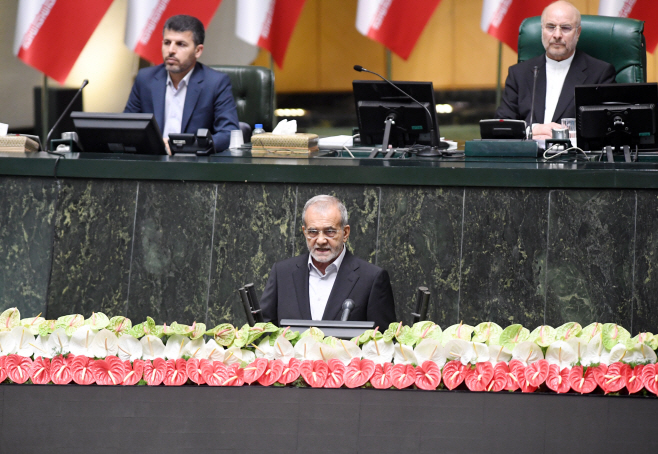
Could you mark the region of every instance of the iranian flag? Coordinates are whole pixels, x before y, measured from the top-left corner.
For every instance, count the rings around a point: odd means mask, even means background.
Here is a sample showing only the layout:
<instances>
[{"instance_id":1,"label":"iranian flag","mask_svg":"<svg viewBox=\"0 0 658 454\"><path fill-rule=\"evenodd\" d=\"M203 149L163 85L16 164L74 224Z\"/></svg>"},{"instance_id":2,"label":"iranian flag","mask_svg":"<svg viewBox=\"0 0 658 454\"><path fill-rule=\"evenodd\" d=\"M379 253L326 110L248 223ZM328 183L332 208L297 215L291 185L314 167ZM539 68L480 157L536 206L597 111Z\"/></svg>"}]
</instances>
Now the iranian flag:
<instances>
[{"instance_id":1,"label":"iranian flag","mask_svg":"<svg viewBox=\"0 0 658 454\"><path fill-rule=\"evenodd\" d=\"M236 33L237 37L248 43L268 50L279 68L283 67L286 51L293 32L306 0L238 0L236 18Z\"/></svg>"},{"instance_id":2,"label":"iranian flag","mask_svg":"<svg viewBox=\"0 0 658 454\"><path fill-rule=\"evenodd\" d=\"M658 1L654 0L600 0L598 15L607 16L614 16L631 18L641 20L645 22L644 33L648 51L653 53L658 45Z\"/></svg>"},{"instance_id":3,"label":"iranian flag","mask_svg":"<svg viewBox=\"0 0 658 454\"><path fill-rule=\"evenodd\" d=\"M484 0L481 21L481 27L484 32L489 34L506 44L515 51L518 51L518 46L519 28L522 21L526 18L536 16L540 16L546 6L548 6L554 0Z\"/></svg>"},{"instance_id":4,"label":"iranian flag","mask_svg":"<svg viewBox=\"0 0 658 454\"><path fill-rule=\"evenodd\" d=\"M15 55L29 65L37 69L58 82L63 84L84 47L111 4L113 0L95 0L91 2L86 2L83 8L78 0L19 0L13 51Z\"/></svg>"},{"instance_id":5,"label":"iranian flag","mask_svg":"<svg viewBox=\"0 0 658 454\"><path fill-rule=\"evenodd\" d=\"M143 58L155 64L162 63L162 32L164 24L171 16L183 14L193 16L200 20L206 28L209 24L222 0L199 0L195 1L185 0L129 0L128 4L125 35L125 43L127 47Z\"/></svg>"},{"instance_id":6,"label":"iranian flag","mask_svg":"<svg viewBox=\"0 0 658 454\"><path fill-rule=\"evenodd\" d=\"M441 0L418 0L411 2L407 0L359 0L357 8L356 27L360 33L382 44L403 59L407 60L427 23Z\"/></svg>"}]
</instances>

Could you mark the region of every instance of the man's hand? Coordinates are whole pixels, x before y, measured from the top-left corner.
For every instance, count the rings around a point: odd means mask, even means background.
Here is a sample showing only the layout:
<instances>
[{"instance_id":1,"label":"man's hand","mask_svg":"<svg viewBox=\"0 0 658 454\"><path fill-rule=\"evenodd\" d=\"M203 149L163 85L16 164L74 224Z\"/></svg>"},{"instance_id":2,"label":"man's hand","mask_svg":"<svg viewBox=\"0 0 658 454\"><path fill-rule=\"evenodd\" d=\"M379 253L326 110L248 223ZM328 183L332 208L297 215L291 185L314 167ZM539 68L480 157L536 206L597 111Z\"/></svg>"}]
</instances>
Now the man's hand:
<instances>
[{"instance_id":1,"label":"man's hand","mask_svg":"<svg viewBox=\"0 0 658 454\"><path fill-rule=\"evenodd\" d=\"M547 124L537 124L533 126L533 138L538 140L543 139L548 139L552 138L552 128L562 129L563 125L552 122Z\"/></svg>"},{"instance_id":2,"label":"man's hand","mask_svg":"<svg viewBox=\"0 0 658 454\"><path fill-rule=\"evenodd\" d=\"M172 155L168 141L168 138L163 138L164 143L167 154L171 156Z\"/></svg>"}]
</instances>

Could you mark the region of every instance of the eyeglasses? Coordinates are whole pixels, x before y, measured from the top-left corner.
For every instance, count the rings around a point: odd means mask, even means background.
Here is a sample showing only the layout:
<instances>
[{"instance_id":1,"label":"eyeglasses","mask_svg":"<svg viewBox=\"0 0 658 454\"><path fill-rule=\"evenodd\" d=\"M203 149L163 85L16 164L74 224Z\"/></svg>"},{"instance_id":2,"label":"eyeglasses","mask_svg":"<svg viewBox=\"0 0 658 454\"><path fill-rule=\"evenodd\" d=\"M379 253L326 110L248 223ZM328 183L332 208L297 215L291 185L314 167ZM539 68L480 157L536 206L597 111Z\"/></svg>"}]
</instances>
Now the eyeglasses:
<instances>
[{"instance_id":1,"label":"eyeglasses","mask_svg":"<svg viewBox=\"0 0 658 454\"><path fill-rule=\"evenodd\" d=\"M331 228L321 230L315 229L305 229L305 233L308 239L314 239L318 237L321 232L326 238L333 238L337 235L339 231L335 229Z\"/></svg>"},{"instance_id":2,"label":"eyeglasses","mask_svg":"<svg viewBox=\"0 0 658 454\"><path fill-rule=\"evenodd\" d=\"M569 34L576 28L573 26L568 24L562 25L557 25L549 23L549 24L542 25L544 29L551 34L555 33L556 29L560 29L563 34Z\"/></svg>"}]
</instances>

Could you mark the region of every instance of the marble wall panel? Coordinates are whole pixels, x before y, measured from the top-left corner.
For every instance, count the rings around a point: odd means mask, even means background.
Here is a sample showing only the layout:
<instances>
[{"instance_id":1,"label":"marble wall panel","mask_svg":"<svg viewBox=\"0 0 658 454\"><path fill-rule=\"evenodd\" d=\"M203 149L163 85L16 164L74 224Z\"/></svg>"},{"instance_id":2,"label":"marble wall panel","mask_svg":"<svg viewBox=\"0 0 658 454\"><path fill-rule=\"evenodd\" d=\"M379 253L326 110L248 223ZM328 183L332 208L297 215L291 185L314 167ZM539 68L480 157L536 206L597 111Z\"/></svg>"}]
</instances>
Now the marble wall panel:
<instances>
[{"instance_id":1,"label":"marble wall panel","mask_svg":"<svg viewBox=\"0 0 658 454\"><path fill-rule=\"evenodd\" d=\"M24 178L2 177L0 181L0 191L3 200L0 204L0 312L11 307L18 307L22 317L32 317L46 312L46 301L52 254L53 228L57 196L57 182L49 178Z\"/></svg>"},{"instance_id":2,"label":"marble wall panel","mask_svg":"<svg viewBox=\"0 0 658 454\"><path fill-rule=\"evenodd\" d=\"M654 333L658 331L658 191L637 191L637 216L634 228L636 237L634 283L634 299L632 321L631 326L625 326L634 335L640 332L649 331Z\"/></svg>"},{"instance_id":3,"label":"marble wall panel","mask_svg":"<svg viewBox=\"0 0 658 454\"><path fill-rule=\"evenodd\" d=\"M594 321L617 323L630 328L632 318L634 235L634 223L636 199L634 191L614 190L551 190L550 195L550 205L548 219L548 252L547 267L548 271L546 323L555 327L569 321L576 321L584 326Z\"/></svg>"},{"instance_id":4,"label":"marble wall panel","mask_svg":"<svg viewBox=\"0 0 658 454\"><path fill-rule=\"evenodd\" d=\"M209 285L212 233L217 193L217 184L169 182L141 182L138 191L136 221L127 314L135 324L143 321L147 315L153 317L158 324L174 322L190 324L194 321L202 322L206 319Z\"/></svg>"},{"instance_id":5,"label":"marble wall panel","mask_svg":"<svg viewBox=\"0 0 658 454\"><path fill-rule=\"evenodd\" d=\"M389 186L381 188L381 211L379 227L379 244L378 265L388 271L391 276L395 299L397 318L411 324L412 314L416 306L416 290L419 285L427 286L431 293L430 305L428 314L429 318L444 327L459 322L459 270L464 188L423 188Z\"/></svg>"},{"instance_id":6,"label":"marble wall panel","mask_svg":"<svg viewBox=\"0 0 658 454\"><path fill-rule=\"evenodd\" d=\"M296 199L296 187L282 184L275 185L226 183L219 185L218 192L213 246L212 269L207 325L210 329L220 323L228 322L239 326L247 322L237 289L248 283L254 283L259 299L272 266L275 262L292 256Z\"/></svg>"},{"instance_id":7,"label":"marble wall panel","mask_svg":"<svg viewBox=\"0 0 658 454\"><path fill-rule=\"evenodd\" d=\"M545 266L548 201L548 190L494 188L490 189L466 188L465 197L461 282L461 293L459 305L460 320L472 325L485 321L492 321L504 327L518 322L530 328L544 323L545 288L546 270Z\"/></svg>"},{"instance_id":8,"label":"marble wall panel","mask_svg":"<svg viewBox=\"0 0 658 454\"><path fill-rule=\"evenodd\" d=\"M94 311L100 311L109 316L125 315L128 292L131 250L134 227L136 194L138 183L134 181L112 180L62 180L57 210L52 270L48 295L48 319L79 312L87 318Z\"/></svg>"}]
</instances>

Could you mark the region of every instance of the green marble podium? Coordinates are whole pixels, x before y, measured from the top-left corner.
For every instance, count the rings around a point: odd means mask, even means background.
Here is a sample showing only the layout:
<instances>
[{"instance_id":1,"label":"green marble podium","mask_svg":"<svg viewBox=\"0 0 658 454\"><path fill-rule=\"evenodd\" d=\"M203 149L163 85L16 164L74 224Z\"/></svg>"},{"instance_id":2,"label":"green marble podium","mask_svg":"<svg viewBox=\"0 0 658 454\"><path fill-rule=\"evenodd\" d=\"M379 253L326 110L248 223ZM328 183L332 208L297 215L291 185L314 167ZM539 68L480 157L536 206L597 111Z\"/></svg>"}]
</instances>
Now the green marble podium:
<instances>
[{"instance_id":1,"label":"green marble podium","mask_svg":"<svg viewBox=\"0 0 658 454\"><path fill-rule=\"evenodd\" d=\"M348 208L352 230L349 246L354 253L390 271L399 319L410 323L416 286L425 285L431 290L430 318L442 326L491 320L502 325L519 322L530 328L544 323L556 326L566 321L619 323L633 332L658 329L657 293L658 163L545 162L533 159L348 159L338 158L282 159L218 156L205 158L148 156L124 158L101 154L69 155L62 159L39 154L0 154L0 310L17 305L24 317L43 313L50 319L69 313L126 315L138 323L150 314L158 323L203 321L210 327L225 321L239 325L246 322L236 288L252 281L261 292L273 262L306 251L300 224L303 205L313 194L330 193L342 199Z\"/></svg>"}]
</instances>

